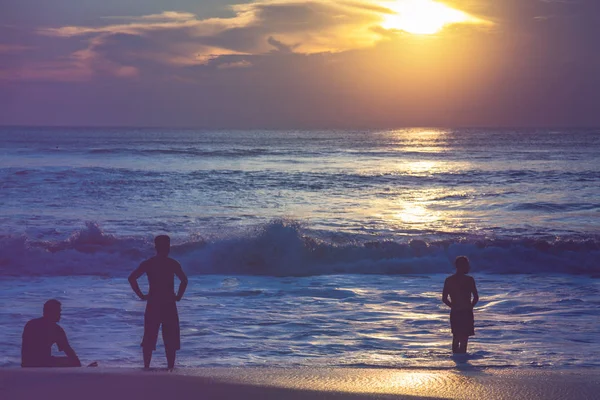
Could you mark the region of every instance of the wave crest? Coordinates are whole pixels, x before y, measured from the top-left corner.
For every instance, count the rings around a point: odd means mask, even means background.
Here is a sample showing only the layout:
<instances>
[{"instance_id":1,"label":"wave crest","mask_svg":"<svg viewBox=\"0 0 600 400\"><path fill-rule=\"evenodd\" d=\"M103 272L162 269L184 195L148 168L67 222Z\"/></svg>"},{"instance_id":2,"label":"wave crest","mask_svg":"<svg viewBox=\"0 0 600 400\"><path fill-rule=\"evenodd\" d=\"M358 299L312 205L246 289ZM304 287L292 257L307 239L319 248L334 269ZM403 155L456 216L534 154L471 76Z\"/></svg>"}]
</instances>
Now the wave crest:
<instances>
[{"instance_id":1,"label":"wave crest","mask_svg":"<svg viewBox=\"0 0 600 400\"><path fill-rule=\"evenodd\" d=\"M294 221L277 220L246 233L208 240L196 238L173 245L171 255L180 261L188 274L196 275L209 274L240 275L299 276L335 274L413 274L448 273L453 270L452 262L457 255L466 255L472 260L473 272L506 273L533 273L600 274L600 240L595 237L573 240L561 240L547 241L528 238L500 239L459 239L429 242L422 240L399 242L386 240L365 242L349 236L344 244L337 244L305 234L300 224ZM68 239L59 241L38 240L24 236L0 236L0 276L47 276L80 275L125 276L144 259L154 254L152 237L121 237L104 232L97 224L89 222L86 227L73 233Z\"/></svg>"}]
</instances>

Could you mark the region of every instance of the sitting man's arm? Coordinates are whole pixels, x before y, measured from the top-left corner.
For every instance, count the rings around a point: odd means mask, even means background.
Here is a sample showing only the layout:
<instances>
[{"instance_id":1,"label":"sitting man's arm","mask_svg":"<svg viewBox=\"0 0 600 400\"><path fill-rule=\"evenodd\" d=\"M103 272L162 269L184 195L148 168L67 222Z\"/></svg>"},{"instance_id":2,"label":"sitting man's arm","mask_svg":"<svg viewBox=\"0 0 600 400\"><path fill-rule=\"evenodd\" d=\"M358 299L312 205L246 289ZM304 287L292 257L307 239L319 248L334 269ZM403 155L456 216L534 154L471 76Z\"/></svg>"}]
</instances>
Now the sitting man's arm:
<instances>
[{"instance_id":1,"label":"sitting man's arm","mask_svg":"<svg viewBox=\"0 0 600 400\"><path fill-rule=\"evenodd\" d=\"M81 367L81 363L77 355L73 349L71 349L73 348L69 346L63 349L69 361L70 366L77 367Z\"/></svg>"},{"instance_id":2,"label":"sitting man's arm","mask_svg":"<svg viewBox=\"0 0 600 400\"><path fill-rule=\"evenodd\" d=\"M449 293L448 282L447 279L444 284L442 296L442 300L448 307L452 307L452 304L448 297L449 297Z\"/></svg>"},{"instance_id":3,"label":"sitting man's arm","mask_svg":"<svg viewBox=\"0 0 600 400\"><path fill-rule=\"evenodd\" d=\"M139 278L146 272L144 263L141 263L139 267L134 270L130 275L128 279L129 283L133 290L136 294L141 300L146 300L147 296L143 294L141 290L137 281L138 277Z\"/></svg>"},{"instance_id":4,"label":"sitting man's arm","mask_svg":"<svg viewBox=\"0 0 600 400\"><path fill-rule=\"evenodd\" d=\"M81 363L77 355L70 345L67 339L65 332L60 327L59 330L57 343L59 350L64 352L67 356L66 358L60 357L55 357L54 360L55 366L64 367L81 367Z\"/></svg>"},{"instance_id":5,"label":"sitting man's arm","mask_svg":"<svg viewBox=\"0 0 600 400\"><path fill-rule=\"evenodd\" d=\"M175 270L175 275L179 278L180 282L180 283L176 297L176 301L180 301L182 298L184 294L188 284L188 279L186 275L183 271L181 267L182 266L178 264L177 268Z\"/></svg>"}]
</instances>

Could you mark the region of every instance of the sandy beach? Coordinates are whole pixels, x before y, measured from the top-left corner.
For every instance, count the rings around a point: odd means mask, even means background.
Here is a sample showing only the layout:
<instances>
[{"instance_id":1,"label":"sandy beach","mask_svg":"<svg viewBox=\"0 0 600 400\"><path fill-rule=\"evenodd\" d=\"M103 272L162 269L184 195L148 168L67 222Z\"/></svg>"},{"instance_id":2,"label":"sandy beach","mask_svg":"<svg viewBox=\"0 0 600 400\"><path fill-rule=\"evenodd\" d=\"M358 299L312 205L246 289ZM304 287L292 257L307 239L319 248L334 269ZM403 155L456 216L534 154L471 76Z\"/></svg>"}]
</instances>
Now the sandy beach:
<instances>
[{"instance_id":1,"label":"sandy beach","mask_svg":"<svg viewBox=\"0 0 600 400\"><path fill-rule=\"evenodd\" d=\"M116 400L121 399L166 399L175 395L179 399L366 399L385 398L418 399L591 399L596 398L600 390L600 375L596 369L564 370L524 370L520 369L486 370L420 370L321 368L280 369L264 368L215 368L183 369L172 372L161 370L144 371L132 369L81 369L0 369L0 397L7 400L60 399Z\"/></svg>"}]
</instances>

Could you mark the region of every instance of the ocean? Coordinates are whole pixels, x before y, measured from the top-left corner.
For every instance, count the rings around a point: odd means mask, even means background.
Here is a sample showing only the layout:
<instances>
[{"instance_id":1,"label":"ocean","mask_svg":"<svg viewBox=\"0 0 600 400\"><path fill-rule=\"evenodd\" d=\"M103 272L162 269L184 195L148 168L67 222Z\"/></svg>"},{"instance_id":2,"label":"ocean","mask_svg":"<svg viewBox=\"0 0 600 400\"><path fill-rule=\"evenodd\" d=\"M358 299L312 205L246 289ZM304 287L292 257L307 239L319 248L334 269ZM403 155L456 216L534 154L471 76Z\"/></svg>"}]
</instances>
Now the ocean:
<instances>
[{"instance_id":1,"label":"ocean","mask_svg":"<svg viewBox=\"0 0 600 400\"><path fill-rule=\"evenodd\" d=\"M600 129L411 129L368 131L227 131L113 128L4 128L0 130L0 367L20 365L20 337L25 321L40 316L44 301L55 297L63 303L63 326L81 359L115 367L141 366L140 347L144 306L130 290L126 277L142 260L153 255L153 237L159 233L172 236L172 252L190 278L190 286L180 305L183 347L177 358L180 366L337 366L429 368L484 367L600 367L600 278ZM452 262L457 255L469 256L481 299L475 310L476 334L470 342L469 357L451 358L448 310L441 302L442 281L453 271ZM165 362L160 344L154 363Z\"/></svg>"}]
</instances>

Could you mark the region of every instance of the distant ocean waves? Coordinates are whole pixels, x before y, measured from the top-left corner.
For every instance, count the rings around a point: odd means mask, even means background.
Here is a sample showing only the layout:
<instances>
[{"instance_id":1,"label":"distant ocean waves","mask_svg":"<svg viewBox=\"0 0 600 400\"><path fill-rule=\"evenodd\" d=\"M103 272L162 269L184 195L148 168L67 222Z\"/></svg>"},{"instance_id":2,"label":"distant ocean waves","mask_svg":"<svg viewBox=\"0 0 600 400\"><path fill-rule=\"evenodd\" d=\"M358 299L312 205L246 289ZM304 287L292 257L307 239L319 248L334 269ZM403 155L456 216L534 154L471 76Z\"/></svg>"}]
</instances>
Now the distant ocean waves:
<instances>
[{"instance_id":1,"label":"distant ocean waves","mask_svg":"<svg viewBox=\"0 0 600 400\"><path fill-rule=\"evenodd\" d=\"M447 273L452 271L452 261L458 254L470 256L474 271L505 274L522 273L560 273L600 277L600 237L594 237L548 241L526 238L502 239L456 239L430 242L415 240L405 242L366 240L348 237L342 243L319 239L304 232L298 224L292 221L274 221L246 233L208 239L198 238L174 242L171 255L179 260L188 274L195 275L218 274L280 276L303 276L337 274L385 274L389 275ZM141 260L154 254L151 237L122 237L104 232L97 224L89 223L84 229L77 230L66 240L48 240L24 236L0 235L0 276L61 276L72 275L123 276L130 272Z\"/></svg>"}]
</instances>

